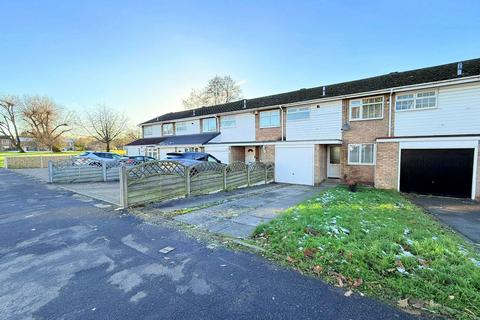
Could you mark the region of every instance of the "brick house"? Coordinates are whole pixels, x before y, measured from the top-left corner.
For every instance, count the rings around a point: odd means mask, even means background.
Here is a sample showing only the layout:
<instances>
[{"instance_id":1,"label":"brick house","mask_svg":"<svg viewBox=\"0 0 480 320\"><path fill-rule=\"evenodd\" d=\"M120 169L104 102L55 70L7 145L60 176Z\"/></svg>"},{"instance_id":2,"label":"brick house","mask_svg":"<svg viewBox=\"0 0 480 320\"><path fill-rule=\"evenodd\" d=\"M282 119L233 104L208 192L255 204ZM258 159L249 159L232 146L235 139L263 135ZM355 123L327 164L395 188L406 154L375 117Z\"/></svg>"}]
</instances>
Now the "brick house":
<instances>
[{"instance_id":1,"label":"brick house","mask_svg":"<svg viewBox=\"0 0 480 320\"><path fill-rule=\"evenodd\" d=\"M236 161L275 161L275 178L277 182L316 185L328 178L350 179L382 188L413 192L480 199L479 158L480 124L480 58L466 61L402 72L396 72L375 77L306 89L207 107L165 114L140 124L144 137L125 147L129 155L146 154L161 158L169 152L202 151L210 153L225 163Z\"/></svg>"}]
</instances>

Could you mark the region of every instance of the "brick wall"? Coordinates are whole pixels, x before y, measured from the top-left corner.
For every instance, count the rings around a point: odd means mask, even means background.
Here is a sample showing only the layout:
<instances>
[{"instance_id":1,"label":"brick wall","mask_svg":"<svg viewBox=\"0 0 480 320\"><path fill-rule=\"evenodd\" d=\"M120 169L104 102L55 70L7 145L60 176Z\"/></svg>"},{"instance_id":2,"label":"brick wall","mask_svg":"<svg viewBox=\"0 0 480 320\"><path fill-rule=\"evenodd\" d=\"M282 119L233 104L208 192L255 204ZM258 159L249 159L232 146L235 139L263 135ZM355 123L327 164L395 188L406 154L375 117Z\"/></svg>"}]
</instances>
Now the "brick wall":
<instances>
[{"instance_id":1,"label":"brick wall","mask_svg":"<svg viewBox=\"0 0 480 320\"><path fill-rule=\"evenodd\" d=\"M349 123L351 130L343 131L342 136L343 143L341 160L343 177L354 179L362 183L374 184L375 178L375 166L369 165L348 165L348 144L361 143L375 143L377 137L384 137L388 136L389 101L389 100L389 94L385 95L384 94L383 119L376 120L354 121L349 121L349 99L344 99L342 105L342 115L343 123Z\"/></svg>"},{"instance_id":2,"label":"brick wall","mask_svg":"<svg viewBox=\"0 0 480 320\"><path fill-rule=\"evenodd\" d=\"M266 145L259 148L259 161L264 162L275 162L275 146L273 145Z\"/></svg>"},{"instance_id":3,"label":"brick wall","mask_svg":"<svg viewBox=\"0 0 480 320\"><path fill-rule=\"evenodd\" d=\"M325 145L315 145L314 148L314 185L318 185L322 182L327 178L327 146Z\"/></svg>"},{"instance_id":4,"label":"brick wall","mask_svg":"<svg viewBox=\"0 0 480 320\"><path fill-rule=\"evenodd\" d=\"M398 179L399 143L377 143L377 153L375 173L375 187L383 189L397 189Z\"/></svg>"},{"instance_id":5,"label":"brick wall","mask_svg":"<svg viewBox=\"0 0 480 320\"><path fill-rule=\"evenodd\" d=\"M281 127L269 128L260 128L260 111L255 114L255 125L256 141L280 141L282 137L282 132ZM283 123L284 129L284 136L285 134L285 111L283 120L284 119ZM270 109L273 110L279 110L279 108L274 108L276 109ZM261 110L264 111L271 111L269 110ZM282 120L281 119L280 117L280 123Z\"/></svg>"},{"instance_id":6,"label":"brick wall","mask_svg":"<svg viewBox=\"0 0 480 320\"><path fill-rule=\"evenodd\" d=\"M239 161L240 162L245 162L245 147L241 146L231 146L230 149L230 163Z\"/></svg>"}]
</instances>

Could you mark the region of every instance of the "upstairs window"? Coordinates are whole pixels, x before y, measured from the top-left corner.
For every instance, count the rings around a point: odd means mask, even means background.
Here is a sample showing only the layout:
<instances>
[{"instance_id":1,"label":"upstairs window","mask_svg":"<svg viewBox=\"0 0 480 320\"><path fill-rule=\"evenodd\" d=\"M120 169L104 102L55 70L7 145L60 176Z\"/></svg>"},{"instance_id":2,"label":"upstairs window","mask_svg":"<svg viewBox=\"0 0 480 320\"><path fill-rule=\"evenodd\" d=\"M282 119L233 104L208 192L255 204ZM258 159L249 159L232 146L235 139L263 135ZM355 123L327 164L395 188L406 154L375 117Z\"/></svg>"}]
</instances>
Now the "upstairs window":
<instances>
[{"instance_id":1,"label":"upstairs window","mask_svg":"<svg viewBox=\"0 0 480 320\"><path fill-rule=\"evenodd\" d=\"M288 108L287 111L287 120L289 121L304 120L308 120L310 117L310 107L300 107L298 108Z\"/></svg>"},{"instance_id":2,"label":"upstairs window","mask_svg":"<svg viewBox=\"0 0 480 320\"><path fill-rule=\"evenodd\" d=\"M280 125L280 114L279 110L274 110L270 111L263 111L259 113L260 123L260 128L268 128L279 127Z\"/></svg>"},{"instance_id":3,"label":"upstairs window","mask_svg":"<svg viewBox=\"0 0 480 320\"><path fill-rule=\"evenodd\" d=\"M407 94L401 94L396 96L396 111L400 111L420 109L425 109L436 108L437 101L436 92L434 91L429 91L427 92L420 92L415 94L411 93Z\"/></svg>"},{"instance_id":4,"label":"upstairs window","mask_svg":"<svg viewBox=\"0 0 480 320\"><path fill-rule=\"evenodd\" d=\"M163 124L162 131L162 135L173 135L173 123L169 123L167 124Z\"/></svg>"},{"instance_id":5,"label":"upstairs window","mask_svg":"<svg viewBox=\"0 0 480 320\"><path fill-rule=\"evenodd\" d=\"M143 135L144 137L151 136L153 134L153 130L151 126L145 126L147 127L143 127Z\"/></svg>"},{"instance_id":6,"label":"upstairs window","mask_svg":"<svg viewBox=\"0 0 480 320\"><path fill-rule=\"evenodd\" d=\"M222 116L221 119L221 128L235 128L236 126L236 120L234 116Z\"/></svg>"},{"instance_id":7,"label":"upstairs window","mask_svg":"<svg viewBox=\"0 0 480 320\"><path fill-rule=\"evenodd\" d=\"M208 119L203 119L202 124L202 131L205 132L213 132L217 131L216 124L216 118L206 118Z\"/></svg>"},{"instance_id":8,"label":"upstairs window","mask_svg":"<svg viewBox=\"0 0 480 320\"><path fill-rule=\"evenodd\" d=\"M356 100L350 100L350 120L362 120L383 119L383 97L374 97L372 98L367 98Z\"/></svg>"},{"instance_id":9,"label":"upstairs window","mask_svg":"<svg viewBox=\"0 0 480 320\"><path fill-rule=\"evenodd\" d=\"M373 165L375 162L375 144L367 143L369 144L348 144L348 164L353 165Z\"/></svg>"},{"instance_id":10,"label":"upstairs window","mask_svg":"<svg viewBox=\"0 0 480 320\"><path fill-rule=\"evenodd\" d=\"M175 130L177 134L186 132L187 130L187 122L177 122L175 125Z\"/></svg>"}]
</instances>

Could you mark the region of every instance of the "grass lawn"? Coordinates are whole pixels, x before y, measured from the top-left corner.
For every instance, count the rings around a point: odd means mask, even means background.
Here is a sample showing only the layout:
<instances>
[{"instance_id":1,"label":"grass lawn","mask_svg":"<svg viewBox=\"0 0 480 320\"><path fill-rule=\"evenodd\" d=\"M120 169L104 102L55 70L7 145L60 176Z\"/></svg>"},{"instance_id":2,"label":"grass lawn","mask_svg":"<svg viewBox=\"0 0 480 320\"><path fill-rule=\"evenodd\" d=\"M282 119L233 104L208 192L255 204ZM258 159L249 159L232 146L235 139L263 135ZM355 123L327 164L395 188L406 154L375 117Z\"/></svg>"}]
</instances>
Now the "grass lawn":
<instances>
[{"instance_id":1,"label":"grass lawn","mask_svg":"<svg viewBox=\"0 0 480 320\"><path fill-rule=\"evenodd\" d=\"M354 194L343 186L321 192L317 197L289 209L283 214L269 223L258 227L254 234L256 243L265 249L268 257L289 265L303 272L324 278L329 282L346 289L347 296L355 292L374 296L402 307L413 313L423 310L461 319L475 319L480 317L480 256L472 245L456 234L448 230L397 192L361 188Z\"/></svg>"},{"instance_id":2,"label":"grass lawn","mask_svg":"<svg viewBox=\"0 0 480 320\"><path fill-rule=\"evenodd\" d=\"M4 168L4 158L6 157L31 156L47 156L54 155L52 156L65 155L77 155L83 152L84 151L72 151L60 152L56 153L45 151L37 151L39 152L33 151L35 152L27 152L23 153L13 152L0 152L0 168ZM112 152L122 155L126 154L124 150L116 150Z\"/></svg>"}]
</instances>

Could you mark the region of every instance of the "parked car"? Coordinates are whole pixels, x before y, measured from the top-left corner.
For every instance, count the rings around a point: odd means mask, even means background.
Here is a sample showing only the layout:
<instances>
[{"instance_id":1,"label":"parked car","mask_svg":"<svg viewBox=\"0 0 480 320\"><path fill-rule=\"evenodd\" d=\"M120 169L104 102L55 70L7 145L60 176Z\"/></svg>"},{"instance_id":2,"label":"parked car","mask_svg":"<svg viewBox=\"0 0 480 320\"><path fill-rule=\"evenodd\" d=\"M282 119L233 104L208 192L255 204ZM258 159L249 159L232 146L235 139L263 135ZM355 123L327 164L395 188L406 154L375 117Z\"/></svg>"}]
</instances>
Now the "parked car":
<instances>
[{"instance_id":1,"label":"parked car","mask_svg":"<svg viewBox=\"0 0 480 320\"><path fill-rule=\"evenodd\" d=\"M189 166L206 161L211 162L221 163L222 162L210 154L209 153L199 152L189 152L181 153L173 152L171 153L167 153L167 155L161 160L166 160L177 161L185 165Z\"/></svg>"},{"instance_id":2,"label":"parked car","mask_svg":"<svg viewBox=\"0 0 480 320\"><path fill-rule=\"evenodd\" d=\"M142 156L139 155L135 156L125 156L120 159L128 165L134 165L150 161L153 161L158 160L154 158L149 156Z\"/></svg>"},{"instance_id":3,"label":"parked car","mask_svg":"<svg viewBox=\"0 0 480 320\"><path fill-rule=\"evenodd\" d=\"M86 151L76 157L80 164L89 164L94 166L97 165L101 165L102 162L108 162L121 161L122 157L119 155L114 153L108 152L104 152Z\"/></svg>"}]
</instances>

